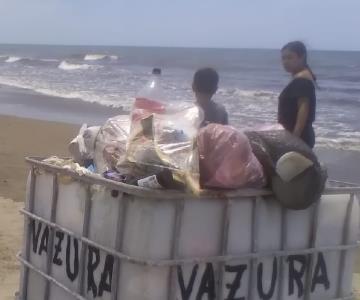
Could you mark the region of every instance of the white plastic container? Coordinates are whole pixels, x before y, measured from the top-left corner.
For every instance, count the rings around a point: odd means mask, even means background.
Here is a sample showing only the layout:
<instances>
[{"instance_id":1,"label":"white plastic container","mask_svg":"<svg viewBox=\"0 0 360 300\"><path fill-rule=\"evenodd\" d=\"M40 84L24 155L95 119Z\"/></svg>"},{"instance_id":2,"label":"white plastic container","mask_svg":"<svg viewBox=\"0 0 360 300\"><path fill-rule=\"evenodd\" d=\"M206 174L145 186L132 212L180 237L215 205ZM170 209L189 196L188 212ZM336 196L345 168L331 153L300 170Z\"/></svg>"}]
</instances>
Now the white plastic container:
<instances>
[{"instance_id":1,"label":"white plastic container","mask_svg":"<svg viewBox=\"0 0 360 300\"><path fill-rule=\"evenodd\" d=\"M360 188L328 188L319 202L307 210L291 211L282 209L267 190L242 190L225 193L215 193L195 199L190 195L169 191L148 190L114 182L95 176L80 176L70 171L45 164L35 159L28 159L33 168L29 176L28 193L24 213L26 218L24 246L19 258L23 265L19 295L20 300L61 299L173 300L238 299L317 299L352 299L352 275L359 230L359 203L355 194L360 192Z\"/></svg>"}]
</instances>

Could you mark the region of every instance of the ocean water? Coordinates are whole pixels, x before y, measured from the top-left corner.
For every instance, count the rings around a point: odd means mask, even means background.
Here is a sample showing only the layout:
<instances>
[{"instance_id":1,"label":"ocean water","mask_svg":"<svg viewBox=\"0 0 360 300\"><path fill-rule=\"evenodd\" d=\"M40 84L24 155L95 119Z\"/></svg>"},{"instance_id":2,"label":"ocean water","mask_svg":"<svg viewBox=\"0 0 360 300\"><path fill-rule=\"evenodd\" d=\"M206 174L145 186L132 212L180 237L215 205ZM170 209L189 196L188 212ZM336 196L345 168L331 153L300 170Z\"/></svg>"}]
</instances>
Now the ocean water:
<instances>
[{"instance_id":1,"label":"ocean water","mask_svg":"<svg viewBox=\"0 0 360 300\"><path fill-rule=\"evenodd\" d=\"M62 101L73 101L94 102L104 106L120 107L125 111L129 111L134 97L147 81L153 67L161 67L163 71L163 86L169 101L184 102L194 101L191 86L192 77L197 68L207 66L215 67L220 75L220 84L216 99L224 104L229 112L231 124L238 128L245 129L276 123L276 118L278 95L291 78L282 69L279 50L243 49L207 49L173 48L76 46L0 45L0 84L29 89L46 95L62 97ZM311 51L309 54L311 67L318 77L317 104L317 115L315 126L317 137L317 146L331 148L360 151L360 52Z\"/></svg>"}]
</instances>

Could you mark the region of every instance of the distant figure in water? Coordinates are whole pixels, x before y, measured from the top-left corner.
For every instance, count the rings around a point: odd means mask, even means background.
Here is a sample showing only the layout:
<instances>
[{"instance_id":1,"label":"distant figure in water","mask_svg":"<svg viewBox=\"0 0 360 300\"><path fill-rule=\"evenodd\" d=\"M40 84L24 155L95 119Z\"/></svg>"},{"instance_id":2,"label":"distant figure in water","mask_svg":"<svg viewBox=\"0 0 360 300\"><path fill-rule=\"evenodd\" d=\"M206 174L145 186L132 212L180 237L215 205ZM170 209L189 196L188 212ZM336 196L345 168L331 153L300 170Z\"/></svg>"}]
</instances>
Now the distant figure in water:
<instances>
[{"instance_id":1,"label":"distant figure in water","mask_svg":"<svg viewBox=\"0 0 360 300\"><path fill-rule=\"evenodd\" d=\"M307 50L304 44L298 40L287 44L281 49L282 62L284 69L292 75L292 79L288 85L284 88L279 97L278 108L278 122L286 129L302 139L311 148L313 148L315 144L315 133L312 125L315 120L316 108L316 99L315 86L316 78L308 64L307 59Z\"/></svg>"},{"instance_id":2,"label":"distant figure in water","mask_svg":"<svg viewBox=\"0 0 360 300\"><path fill-rule=\"evenodd\" d=\"M203 68L196 71L194 75L192 87L193 91L195 94L197 104L203 109L204 113L204 120L201 126L203 127L211 123L216 123L226 125L228 124L228 115L225 108L222 104L217 103L213 101L213 97L218 88L219 76L215 69L209 68Z\"/></svg>"}]
</instances>

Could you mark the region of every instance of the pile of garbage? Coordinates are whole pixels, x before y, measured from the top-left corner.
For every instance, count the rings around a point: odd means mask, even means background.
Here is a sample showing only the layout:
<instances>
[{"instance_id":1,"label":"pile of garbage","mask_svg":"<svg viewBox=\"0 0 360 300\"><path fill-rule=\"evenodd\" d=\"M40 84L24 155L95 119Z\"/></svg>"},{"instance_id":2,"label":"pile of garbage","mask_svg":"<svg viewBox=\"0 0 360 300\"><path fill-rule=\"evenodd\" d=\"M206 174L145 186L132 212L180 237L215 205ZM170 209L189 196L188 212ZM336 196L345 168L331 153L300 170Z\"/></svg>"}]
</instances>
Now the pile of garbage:
<instances>
[{"instance_id":1,"label":"pile of garbage","mask_svg":"<svg viewBox=\"0 0 360 300\"><path fill-rule=\"evenodd\" d=\"M293 209L304 209L316 201L320 196L324 188L326 175L313 152L305 143L285 130L268 130L243 132L229 125L211 124L201 128L203 121L203 113L200 107L192 104L175 104L166 100L159 88L158 76L154 77L134 101L133 108L129 116L120 115L109 119L101 126L82 126L78 134L68 146L73 158L73 163L91 172L112 180L145 188L160 189L185 190L198 195L204 190L214 189L271 188L277 198L285 207ZM161 71L155 70L154 75L158 75Z\"/></svg>"}]
</instances>

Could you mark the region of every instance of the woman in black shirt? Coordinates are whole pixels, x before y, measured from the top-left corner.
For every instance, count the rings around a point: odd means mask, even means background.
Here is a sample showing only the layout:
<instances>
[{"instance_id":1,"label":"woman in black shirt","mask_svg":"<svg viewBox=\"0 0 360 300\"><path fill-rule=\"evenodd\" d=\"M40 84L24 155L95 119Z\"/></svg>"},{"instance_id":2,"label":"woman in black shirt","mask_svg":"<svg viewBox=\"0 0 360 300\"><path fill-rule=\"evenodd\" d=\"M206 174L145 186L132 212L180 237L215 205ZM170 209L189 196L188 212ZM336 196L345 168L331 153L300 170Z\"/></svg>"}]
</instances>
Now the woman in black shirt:
<instances>
[{"instance_id":1,"label":"woman in black shirt","mask_svg":"<svg viewBox=\"0 0 360 300\"><path fill-rule=\"evenodd\" d=\"M292 75L292 79L279 96L278 113L278 121L286 129L302 139L307 144L313 149L315 142L315 134L312 124L315 120L316 103L315 84L316 78L307 63L307 51L305 46L302 42L296 41L289 43L283 47L281 52L284 69Z\"/></svg>"}]
</instances>

